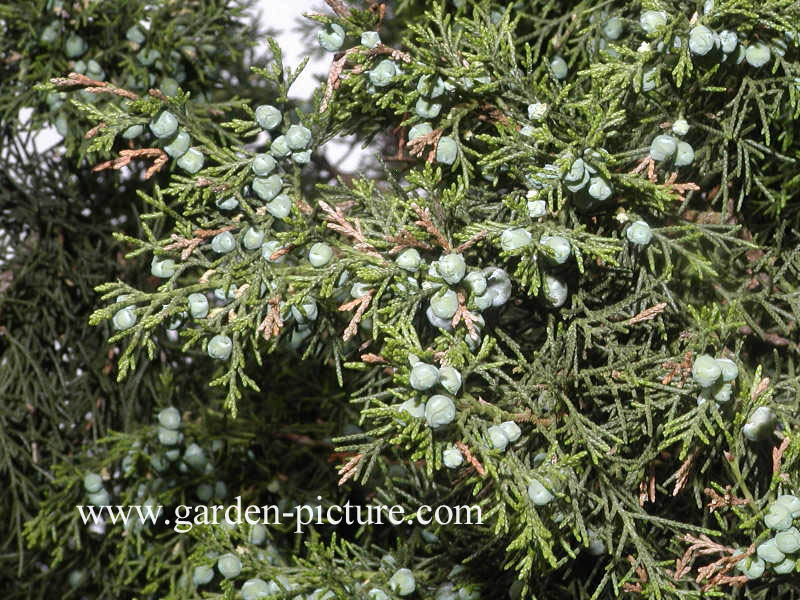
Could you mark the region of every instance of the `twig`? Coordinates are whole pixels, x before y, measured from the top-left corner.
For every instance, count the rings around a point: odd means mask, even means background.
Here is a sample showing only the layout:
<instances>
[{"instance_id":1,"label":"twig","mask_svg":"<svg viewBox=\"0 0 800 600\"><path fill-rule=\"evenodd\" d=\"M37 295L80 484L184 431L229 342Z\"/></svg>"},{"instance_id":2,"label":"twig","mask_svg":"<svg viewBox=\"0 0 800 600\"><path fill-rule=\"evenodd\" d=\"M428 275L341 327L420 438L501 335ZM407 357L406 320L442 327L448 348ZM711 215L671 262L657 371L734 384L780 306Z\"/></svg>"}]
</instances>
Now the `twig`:
<instances>
[{"instance_id":1,"label":"twig","mask_svg":"<svg viewBox=\"0 0 800 600\"><path fill-rule=\"evenodd\" d=\"M191 255L195 248L208 238L229 230L235 229L235 226L226 226L221 228L212 230L196 229L194 232L195 237L190 239L185 238L175 233L171 234L171 238L174 242L165 246L164 250L182 249L181 256L181 260L185 260Z\"/></svg>"},{"instance_id":2,"label":"twig","mask_svg":"<svg viewBox=\"0 0 800 600\"><path fill-rule=\"evenodd\" d=\"M107 82L97 81L78 73L72 72L65 78L51 78L49 82L58 87L80 86L84 86L86 91L92 93L110 93L128 98L134 100L139 99L138 95L122 88L117 87Z\"/></svg>"},{"instance_id":3,"label":"twig","mask_svg":"<svg viewBox=\"0 0 800 600\"><path fill-rule=\"evenodd\" d=\"M395 236L385 236L386 240L395 244L388 252L388 254L392 255L396 254L409 247L414 247L426 250L430 250L433 248L428 244L414 238L412 234L406 230L403 230Z\"/></svg>"},{"instance_id":4,"label":"twig","mask_svg":"<svg viewBox=\"0 0 800 600\"><path fill-rule=\"evenodd\" d=\"M652 319L665 310L667 303L663 302L646 309L628 320L625 324L632 325L644 321Z\"/></svg>"},{"instance_id":5,"label":"twig","mask_svg":"<svg viewBox=\"0 0 800 600\"><path fill-rule=\"evenodd\" d=\"M369 364L386 364L388 361L384 358L376 354L372 353L361 354L361 360Z\"/></svg>"},{"instance_id":6,"label":"twig","mask_svg":"<svg viewBox=\"0 0 800 600\"><path fill-rule=\"evenodd\" d=\"M677 176L677 172L673 172L662 186L667 188L674 193L678 200L685 202L685 194L689 191L698 191L700 188L697 184L692 182L680 183L675 183Z\"/></svg>"},{"instance_id":7,"label":"twig","mask_svg":"<svg viewBox=\"0 0 800 600\"><path fill-rule=\"evenodd\" d=\"M84 139L90 139L94 137L99 131L107 126L105 122L100 122L100 123L88 131L84 135Z\"/></svg>"},{"instance_id":8,"label":"twig","mask_svg":"<svg viewBox=\"0 0 800 600\"><path fill-rule=\"evenodd\" d=\"M453 252L460 254L474 245L479 241L485 238L487 234L486 230L482 230L482 231L472 237L455 248L454 248Z\"/></svg>"},{"instance_id":9,"label":"twig","mask_svg":"<svg viewBox=\"0 0 800 600\"><path fill-rule=\"evenodd\" d=\"M481 477L486 477L486 472L484 468L480 462L471 453L468 447L461 441L457 441L454 445L461 451L464 456L466 461L475 468L475 469Z\"/></svg>"},{"instance_id":10,"label":"twig","mask_svg":"<svg viewBox=\"0 0 800 600\"><path fill-rule=\"evenodd\" d=\"M425 147L429 145L432 147L426 158L427 164L432 164L435 159L436 149L443 132L442 128L438 128L428 133L415 138L407 143L406 146L412 156L419 157L423 152Z\"/></svg>"},{"instance_id":11,"label":"twig","mask_svg":"<svg viewBox=\"0 0 800 600\"><path fill-rule=\"evenodd\" d=\"M464 294L461 290L457 292L458 304L458 308L452 319L451 324L453 328L456 328L462 319L464 321L470 336L473 340L478 341L479 337L475 325L476 319L466 307Z\"/></svg>"},{"instance_id":12,"label":"twig","mask_svg":"<svg viewBox=\"0 0 800 600\"><path fill-rule=\"evenodd\" d=\"M357 306L358 307L348 326L345 330L343 336L343 340L347 341L353 337L357 332L357 328L373 296L374 290L370 289L366 294L342 305L337 309L340 311L346 311L351 310Z\"/></svg>"},{"instance_id":13,"label":"twig","mask_svg":"<svg viewBox=\"0 0 800 600\"><path fill-rule=\"evenodd\" d=\"M746 499L742 499L732 495L730 492L732 486L726 486L724 496L719 495L716 491L710 488L705 488L704 493L712 499L707 506L710 512L713 512L719 508L733 506L746 505L749 501Z\"/></svg>"},{"instance_id":14,"label":"twig","mask_svg":"<svg viewBox=\"0 0 800 600\"><path fill-rule=\"evenodd\" d=\"M676 560L676 569L673 575L673 579L680 579L691 571L691 564L696 557L722 554L722 557L709 564L699 568L695 581L699 584L704 578L709 582L703 586L703 591L722 585L738 585L747 580L737 576L729 576L728 572L740 561L753 554L756 546L752 545L743 553L736 549L719 544L710 539L705 534L695 537L687 533L682 539L691 544L682 557Z\"/></svg>"},{"instance_id":15,"label":"twig","mask_svg":"<svg viewBox=\"0 0 800 600\"><path fill-rule=\"evenodd\" d=\"M338 482L339 486L343 485L347 480L351 478L356 474L358 466L364 455L360 453L355 455L341 468L339 472L341 476Z\"/></svg>"},{"instance_id":16,"label":"twig","mask_svg":"<svg viewBox=\"0 0 800 600\"><path fill-rule=\"evenodd\" d=\"M786 436L778 447L773 447L772 451L773 469L773 475L786 480L789 475L781 473L781 462L783 454L790 444L790 437Z\"/></svg>"},{"instance_id":17,"label":"twig","mask_svg":"<svg viewBox=\"0 0 800 600\"><path fill-rule=\"evenodd\" d=\"M755 401L768 387L770 382L770 377L765 377L761 379L758 385L751 394L751 401Z\"/></svg>"},{"instance_id":18,"label":"twig","mask_svg":"<svg viewBox=\"0 0 800 600\"><path fill-rule=\"evenodd\" d=\"M640 482L639 504L642 506L649 500L651 503L655 503L655 485L656 483L653 463L649 463L649 476L646 481Z\"/></svg>"},{"instance_id":19,"label":"twig","mask_svg":"<svg viewBox=\"0 0 800 600\"><path fill-rule=\"evenodd\" d=\"M699 449L694 449L684 461L675 473L676 481L672 492L672 496L678 495L684 488L688 480L694 460L699 452Z\"/></svg>"},{"instance_id":20,"label":"twig","mask_svg":"<svg viewBox=\"0 0 800 600\"><path fill-rule=\"evenodd\" d=\"M284 324L281 318L279 306L280 300L280 296L277 296L269 300L269 308L266 316L257 328L257 332L263 332L264 340L268 340L272 337L276 337L280 334L280 329Z\"/></svg>"},{"instance_id":21,"label":"twig","mask_svg":"<svg viewBox=\"0 0 800 600\"><path fill-rule=\"evenodd\" d=\"M327 227L333 230L341 233L356 240L355 248L377 257L384 261L383 257L377 251L372 244L368 243L359 223L357 219L354 225L350 224L344 216L342 212L342 208L338 205L335 209L321 199L318 204L327 215L329 220Z\"/></svg>"},{"instance_id":22,"label":"twig","mask_svg":"<svg viewBox=\"0 0 800 600\"><path fill-rule=\"evenodd\" d=\"M325 0L326 4L338 15L341 17L347 17L351 14L349 10L341 0Z\"/></svg>"},{"instance_id":23,"label":"twig","mask_svg":"<svg viewBox=\"0 0 800 600\"><path fill-rule=\"evenodd\" d=\"M120 157L97 165L93 169L95 172L111 168L118 170L128 165L133 159L141 157L154 157L154 163L149 167L145 173L145 179L149 179L153 175L159 171L168 160L168 155L162 150L158 148L144 148L146 149L128 150L120 150Z\"/></svg>"},{"instance_id":24,"label":"twig","mask_svg":"<svg viewBox=\"0 0 800 600\"><path fill-rule=\"evenodd\" d=\"M445 237L432 221L428 207L424 209L414 203L410 206L417 214L419 216L419 220L414 223L426 230L429 234L433 235L440 246L447 252L451 252L451 246Z\"/></svg>"}]
</instances>

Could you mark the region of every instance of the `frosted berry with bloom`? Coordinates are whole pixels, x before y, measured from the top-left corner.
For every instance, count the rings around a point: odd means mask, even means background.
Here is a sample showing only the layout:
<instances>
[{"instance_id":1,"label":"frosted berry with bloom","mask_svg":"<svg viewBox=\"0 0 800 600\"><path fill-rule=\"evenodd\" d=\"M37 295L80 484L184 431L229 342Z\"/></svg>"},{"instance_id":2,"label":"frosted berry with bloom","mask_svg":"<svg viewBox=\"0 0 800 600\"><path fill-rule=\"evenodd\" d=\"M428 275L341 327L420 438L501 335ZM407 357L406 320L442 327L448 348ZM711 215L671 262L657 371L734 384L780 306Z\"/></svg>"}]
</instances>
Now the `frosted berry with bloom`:
<instances>
[{"instance_id":1,"label":"frosted berry with bloom","mask_svg":"<svg viewBox=\"0 0 800 600\"><path fill-rule=\"evenodd\" d=\"M693 379L703 388L711 387L721 377L721 368L719 364L714 358L707 354L703 354L694 360L692 370Z\"/></svg>"},{"instance_id":2,"label":"frosted berry with bloom","mask_svg":"<svg viewBox=\"0 0 800 600\"><path fill-rule=\"evenodd\" d=\"M276 160L269 154L263 153L255 155L251 167L255 175L259 177L267 177L276 168L277 164Z\"/></svg>"},{"instance_id":3,"label":"frosted berry with bloom","mask_svg":"<svg viewBox=\"0 0 800 600\"><path fill-rule=\"evenodd\" d=\"M412 570L405 568L401 568L396 571L389 580L389 585L393 592L400 596L407 596L413 593L416 589L416 583Z\"/></svg>"},{"instance_id":4,"label":"frosted berry with bloom","mask_svg":"<svg viewBox=\"0 0 800 600\"><path fill-rule=\"evenodd\" d=\"M408 140L411 141L420 137L430 134L433 130L432 125L428 122L423 122L415 125L410 128L408 134Z\"/></svg>"},{"instance_id":5,"label":"frosted berry with bloom","mask_svg":"<svg viewBox=\"0 0 800 600\"><path fill-rule=\"evenodd\" d=\"M684 136L688 134L690 127L686 119L680 118L673 122L672 129L672 133L677 136Z\"/></svg>"},{"instance_id":6,"label":"frosted berry with bloom","mask_svg":"<svg viewBox=\"0 0 800 600\"><path fill-rule=\"evenodd\" d=\"M161 139L173 136L178 131L178 121L174 114L168 111L163 111L154 119L150 123L150 129L154 136Z\"/></svg>"},{"instance_id":7,"label":"frosted berry with bloom","mask_svg":"<svg viewBox=\"0 0 800 600\"><path fill-rule=\"evenodd\" d=\"M266 178L256 177L252 183L252 190L261 200L268 202L274 199L280 192L283 186L283 181L279 175L272 175Z\"/></svg>"},{"instance_id":8,"label":"frosted berry with bloom","mask_svg":"<svg viewBox=\"0 0 800 600\"><path fill-rule=\"evenodd\" d=\"M461 386L462 378L461 374L458 370L451 366L446 365L439 368L438 372L439 374L439 382L446 390L452 394L456 394L459 390Z\"/></svg>"},{"instance_id":9,"label":"frosted berry with bloom","mask_svg":"<svg viewBox=\"0 0 800 600\"><path fill-rule=\"evenodd\" d=\"M320 268L323 267L329 263L333 256L333 250L329 245L323 242L314 243L309 250L308 258L311 265L316 268Z\"/></svg>"},{"instance_id":10,"label":"frosted berry with bloom","mask_svg":"<svg viewBox=\"0 0 800 600\"><path fill-rule=\"evenodd\" d=\"M543 288L543 293L546 300L555 308L559 308L565 304L568 296L568 288L566 282L548 273L544 275Z\"/></svg>"},{"instance_id":11,"label":"frosted berry with bloom","mask_svg":"<svg viewBox=\"0 0 800 600\"><path fill-rule=\"evenodd\" d=\"M537 121L542 120L546 115L549 106L545 103L536 102L528 105L527 110L528 117L530 120Z\"/></svg>"},{"instance_id":12,"label":"frosted berry with bloom","mask_svg":"<svg viewBox=\"0 0 800 600\"><path fill-rule=\"evenodd\" d=\"M385 87L391 84L397 74L397 70L395 62L389 59L384 59L377 64L368 74L370 82L376 87Z\"/></svg>"},{"instance_id":13,"label":"frosted berry with bloom","mask_svg":"<svg viewBox=\"0 0 800 600\"><path fill-rule=\"evenodd\" d=\"M371 49L375 48L382 43L379 35L377 31L364 31L361 35L360 41L362 46Z\"/></svg>"},{"instance_id":14,"label":"frosted berry with bloom","mask_svg":"<svg viewBox=\"0 0 800 600\"><path fill-rule=\"evenodd\" d=\"M198 172L203 167L204 161L204 156L200 150L196 148L191 148L175 162L178 167L191 174Z\"/></svg>"},{"instance_id":15,"label":"frosted berry with bloom","mask_svg":"<svg viewBox=\"0 0 800 600\"><path fill-rule=\"evenodd\" d=\"M175 261L172 259L159 259L158 257L154 257L151 263L151 274L156 277L161 278L170 278L175 272Z\"/></svg>"},{"instance_id":16,"label":"frosted berry with bloom","mask_svg":"<svg viewBox=\"0 0 800 600\"><path fill-rule=\"evenodd\" d=\"M487 434L488 440L492 447L502 452L506 450L509 440L503 428L498 425L488 427Z\"/></svg>"},{"instance_id":17,"label":"frosted berry with bloom","mask_svg":"<svg viewBox=\"0 0 800 600\"><path fill-rule=\"evenodd\" d=\"M442 105L432 101L423 97L420 97L415 106L415 111L417 115L423 118L436 118L441 111Z\"/></svg>"},{"instance_id":18,"label":"frosted berry with bloom","mask_svg":"<svg viewBox=\"0 0 800 600\"><path fill-rule=\"evenodd\" d=\"M270 130L274 129L280 125L283 119L283 115L279 109L271 105L259 105L255 111L255 118L260 127L265 130Z\"/></svg>"},{"instance_id":19,"label":"frosted berry with bloom","mask_svg":"<svg viewBox=\"0 0 800 600\"><path fill-rule=\"evenodd\" d=\"M212 250L219 254L223 254L231 252L236 246L236 241L230 231L225 231L218 234L212 238L211 245Z\"/></svg>"},{"instance_id":20,"label":"frosted berry with bloom","mask_svg":"<svg viewBox=\"0 0 800 600\"><path fill-rule=\"evenodd\" d=\"M187 132L180 130L171 142L164 146L163 150L172 158L176 159L182 157L189 149L191 145L191 138Z\"/></svg>"},{"instance_id":21,"label":"frosted berry with bloom","mask_svg":"<svg viewBox=\"0 0 800 600\"><path fill-rule=\"evenodd\" d=\"M762 42L756 42L748 46L745 51L745 59L749 65L755 68L760 68L767 64L771 58L771 52L769 46Z\"/></svg>"},{"instance_id":22,"label":"frosted berry with bloom","mask_svg":"<svg viewBox=\"0 0 800 600\"><path fill-rule=\"evenodd\" d=\"M430 397L426 403L424 413L427 424L433 429L449 424L454 420L456 412L455 405L450 397L439 394Z\"/></svg>"},{"instance_id":23,"label":"frosted berry with bloom","mask_svg":"<svg viewBox=\"0 0 800 600\"><path fill-rule=\"evenodd\" d=\"M448 165L452 165L455 161L458 155L458 146L455 140L449 136L442 136L438 141L435 155L437 162Z\"/></svg>"},{"instance_id":24,"label":"frosted berry with bloom","mask_svg":"<svg viewBox=\"0 0 800 600\"><path fill-rule=\"evenodd\" d=\"M424 391L433 387L438 383L440 378L439 371L436 366L419 361L413 366L410 375L410 384L413 389L420 391Z\"/></svg>"},{"instance_id":25,"label":"frosted berry with bloom","mask_svg":"<svg viewBox=\"0 0 800 600\"><path fill-rule=\"evenodd\" d=\"M330 52L334 52L340 49L344 43L345 35L345 30L339 25L334 23L320 29L317 35L320 45L326 50Z\"/></svg>"},{"instance_id":26,"label":"frosted berry with bloom","mask_svg":"<svg viewBox=\"0 0 800 600\"><path fill-rule=\"evenodd\" d=\"M242 567L241 560L236 555L229 553L219 556L217 563L217 568L221 575L226 578L229 579L237 577L241 573Z\"/></svg>"},{"instance_id":27,"label":"frosted berry with bloom","mask_svg":"<svg viewBox=\"0 0 800 600\"><path fill-rule=\"evenodd\" d=\"M247 250L255 250L261 247L265 235L263 231L249 226L242 239L242 243Z\"/></svg>"},{"instance_id":28,"label":"frosted berry with bloom","mask_svg":"<svg viewBox=\"0 0 800 600\"><path fill-rule=\"evenodd\" d=\"M752 441L765 441L771 438L778 419L770 407L760 406L754 410L743 427L742 431L746 438Z\"/></svg>"},{"instance_id":29,"label":"frosted berry with bloom","mask_svg":"<svg viewBox=\"0 0 800 600\"><path fill-rule=\"evenodd\" d=\"M513 251L526 246L529 245L532 239L532 235L527 230L519 228L514 228L510 229L506 229L501 235L501 246L504 251Z\"/></svg>"},{"instance_id":30,"label":"frosted berry with bloom","mask_svg":"<svg viewBox=\"0 0 800 600\"><path fill-rule=\"evenodd\" d=\"M640 220L632 223L627 229L625 233L628 240L633 244L640 246L646 246L652 239L652 231L649 225L645 222Z\"/></svg>"},{"instance_id":31,"label":"frosted berry with bloom","mask_svg":"<svg viewBox=\"0 0 800 600\"><path fill-rule=\"evenodd\" d=\"M96 493L103 489L103 484L102 479L99 474L93 473L87 473L84 478L83 482L85 490L89 493Z\"/></svg>"},{"instance_id":32,"label":"frosted berry with bloom","mask_svg":"<svg viewBox=\"0 0 800 600\"><path fill-rule=\"evenodd\" d=\"M191 293L188 298L189 311L193 318L203 318L207 316L209 308L208 298L204 294L198 293Z\"/></svg>"},{"instance_id":33,"label":"frosted berry with bloom","mask_svg":"<svg viewBox=\"0 0 800 600\"><path fill-rule=\"evenodd\" d=\"M450 469L455 469L462 465L464 459L462 453L454 446L450 446L443 451L443 462L446 467Z\"/></svg>"},{"instance_id":34,"label":"frosted berry with bloom","mask_svg":"<svg viewBox=\"0 0 800 600\"><path fill-rule=\"evenodd\" d=\"M181 421L181 415L177 408L172 405L161 410L158 415L159 424L164 428L176 430L180 427Z\"/></svg>"},{"instance_id":35,"label":"frosted berry with bloom","mask_svg":"<svg viewBox=\"0 0 800 600\"><path fill-rule=\"evenodd\" d=\"M705 56L711 52L715 46L715 35L709 28L703 25L699 25L692 28L689 33L688 46L691 53L698 56Z\"/></svg>"},{"instance_id":36,"label":"frosted berry with bloom","mask_svg":"<svg viewBox=\"0 0 800 600\"><path fill-rule=\"evenodd\" d=\"M543 506L549 504L555 497L545 486L542 482L537 479L533 479L530 483L527 490L529 498L530 498L536 506Z\"/></svg>"},{"instance_id":37,"label":"frosted berry with bloom","mask_svg":"<svg viewBox=\"0 0 800 600\"><path fill-rule=\"evenodd\" d=\"M667 13L663 11L648 10L641 13L640 18L640 25L645 32L649 33L653 32L658 28L666 25L667 19Z\"/></svg>"},{"instance_id":38,"label":"frosted berry with bloom","mask_svg":"<svg viewBox=\"0 0 800 600\"><path fill-rule=\"evenodd\" d=\"M412 272L417 270L421 263L421 257L418 250L414 248L408 248L400 253L395 260L396 264L403 269Z\"/></svg>"},{"instance_id":39,"label":"frosted berry with bloom","mask_svg":"<svg viewBox=\"0 0 800 600\"><path fill-rule=\"evenodd\" d=\"M230 357L232 350L232 342L230 338L223 334L218 334L211 338L211 339L208 343L207 352L210 357L219 360L226 360Z\"/></svg>"},{"instance_id":40,"label":"frosted berry with bloom","mask_svg":"<svg viewBox=\"0 0 800 600\"><path fill-rule=\"evenodd\" d=\"M533 200L527 202L527 206L529 217L533 219L543 217L547 215L547 206L545 200Z\"/></svg>"},{"instance_id":41,"label":"frosted berry with bloom","mask_svg":"<svg viewBox=\"0 0 800 600\"><path fill-rule=\"evenodd\" d=\"M440 258L437 263L437 268L438 272L444 281L451 285L455 285L461 281L465 275L466 271L466 262L461 254L451 253Z\"/></svg>"},{"instance_id":42,"label":"frosted berry with bloom","mask_svg":"<svg viewBox=\"0 0 800 600\"><path fill-rule=\"evenodd\" d=\"M285 135L288 147L293 150L302 150L306 148L310 145L312 138L312 132L303 125L295 124L290 126Z\"/></svg>"}]
</instances>

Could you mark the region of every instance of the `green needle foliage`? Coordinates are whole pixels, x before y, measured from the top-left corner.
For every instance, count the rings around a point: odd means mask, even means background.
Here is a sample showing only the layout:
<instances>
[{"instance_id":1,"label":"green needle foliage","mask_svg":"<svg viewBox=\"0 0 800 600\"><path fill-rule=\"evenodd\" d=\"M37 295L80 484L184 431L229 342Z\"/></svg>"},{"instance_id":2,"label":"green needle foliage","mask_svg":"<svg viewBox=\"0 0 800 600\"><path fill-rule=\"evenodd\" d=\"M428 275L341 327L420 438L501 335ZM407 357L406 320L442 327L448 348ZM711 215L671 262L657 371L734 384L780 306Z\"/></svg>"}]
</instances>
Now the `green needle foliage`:
<instances>
[{"instance_id":1,"label":"green needle foliage","mask_svg":"<svg viewBox=\"0 0 800 600\"><path fill-rule=\"evenodd\" d=\"M800 267L800 5L795 1L617 2L496 2L477 0L383 3L328 0L329 11L307 16L306 37L324 49L330 69L309 101L296 102L289 92L306 64L288 65L274 40L265 64L254 63L248 49L255 36L239 2L199 2L180 11L168 0L112 10L44 5L0 10L1 25L27 43L4 43L0 57L13 75L0 85L0 123L17 159L3 173L2 229L14 248L3 264L0 467L12 483L2 491L8 534L0 557L20 598L59 581L71 597L250 598L565 598L796 598L800 563L800 476L798 338ZM46 50L32 22L48 26L50 10L85 39L108 73L89 82L72 63ZM238 501L294 515L328 514L321 523L200 524L192 516ZM162 507L158 523L83 523L76 504ZM377 151L356 174L342 172L322 155L325 143L347 135ZM63 152L40 156L25 148L26 134L69 113ZM335 522L330 508L402 506L405 523ZM480 524L424 522L423 504L454 512L480 509ZM151 10L147 42L118 39ZM159 50L156 75L133 44ZM34 118L21 125L18 107L35 105ZM40 175L64 173L53 185Z\"/></svg>"}]
</instances>

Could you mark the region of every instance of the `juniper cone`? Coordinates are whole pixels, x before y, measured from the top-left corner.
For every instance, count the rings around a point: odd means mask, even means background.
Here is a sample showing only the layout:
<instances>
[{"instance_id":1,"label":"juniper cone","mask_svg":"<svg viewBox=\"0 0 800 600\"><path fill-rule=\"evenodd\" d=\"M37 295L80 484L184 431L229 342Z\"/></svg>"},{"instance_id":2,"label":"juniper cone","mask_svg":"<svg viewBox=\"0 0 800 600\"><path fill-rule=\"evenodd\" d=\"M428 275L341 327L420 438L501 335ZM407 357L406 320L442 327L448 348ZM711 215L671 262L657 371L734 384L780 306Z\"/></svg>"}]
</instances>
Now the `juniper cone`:
<instances>
[{"instance_id":1,"label":"juniper cone","mask_svg":"<svg viewBox=\"0 0 800 600\"><path fill-rule=\"evenodd\" d=\"M10 600L41 600L56 590L68 598L423 599L796 598L800 552L800 384L797 327L800 316L800 135L800 4L790 1L636 2L450 0L385 2L334 0L296 8L297 23L280 24L266 11L272 33L295 31L312 63L291 59L253 20L252 0L110 2L0 2L0 566L0 588ZM293 516L278 523L195 522L194 515L215 506L237 508L237 501ZM405 517L400 525L336 523L337 507L397 507ZM160 520L83 519L77 506L160 507ZM299 89L300 70L323 64L313 93ZM330 517L297 528L297 518L330 510ZM468 508L472 524L439 522Z\"/></svg>"}]
</instances>

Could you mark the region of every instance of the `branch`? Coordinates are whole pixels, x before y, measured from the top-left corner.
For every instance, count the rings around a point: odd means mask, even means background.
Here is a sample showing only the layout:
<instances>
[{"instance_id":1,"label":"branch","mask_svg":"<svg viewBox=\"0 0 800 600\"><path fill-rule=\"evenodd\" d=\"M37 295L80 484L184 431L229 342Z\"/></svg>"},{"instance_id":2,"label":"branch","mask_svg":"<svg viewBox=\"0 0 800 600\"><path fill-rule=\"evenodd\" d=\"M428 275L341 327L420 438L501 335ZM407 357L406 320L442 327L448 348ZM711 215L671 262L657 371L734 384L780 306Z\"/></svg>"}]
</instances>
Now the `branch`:
<instances>
[{"instance_id":1,"label":"branch","mask_svg":"<svg viewBox=\"0 0 800 600\"><path fill-rule=\"evenodd\" d=\"M357 306L358 307L348 326L345 330L343 336L343 340L347 341L353 337L357 332L357 327L361 320L373 296L374 290L370 289L366 294L342 305L337 309L340 311L346 311L351 310Z\"/></svg>"},{"instance_id":2,"label":"branch","mask_svg":"<svg viewBox=\"0 0 800 600\"><path fill-rule=\"evenodd\" d=\"M413 202L410 207L416 212L420 219L414 223L426 230L429 234L433 235L440 246L447 252L451 252L451 246L444 236L431 220L430 212L428 208L423 209Z\"/></svg>"},{"instance_id":3,"label":"branch","mask_svg":"<svg viewBox=\"0 0 800 600\"><path fill-rule=\"evenodd\" d=\"M479 337L474 324L475 322L475 318L470 311L467 310L465 303L465 297L462 291L457 291L458 304L458 308L452 319L451 324L453 328L456 328L461 320L463 319L468 330L470 336L473 340L478 341Z\"/></svg>"},{"instance_id":4,"label":"branch","mask_svg":"<svg viewBox=\"0 0 800 600\"><path fill-rule=\"evenodd\" d=\"M454 445L461 451L464 456L466 461L473 466L478 473L482 477L486 477L486 472L484 468L480 462L471 453L468 447L461 441L457 441Z\"/></svg>"},{"instance_id":5,"label":"branch","mask_svg":"<svg viewBox=\"0 0 800 600\"><path fill-rule=\"evenodd\" d=\"M272 337L276 337L280 334L280 329L284 324L281 317L279 308L280 296L277 296L269 300L269 308L266 316L257 328L257 332L263 332L263 336L267 341Z\"/></svg>"},{"instance_id":6,"label":"branch","mask_svg":"<svg viewBox=\"0 0 800 600\"><path fill-rule=\"evenodd\" d=\"M97 81L78 73L72 72L65 78L51 78L49 82L58 87L83 86L87 92L94 93L109 93L125 97L134 100L139 99L138 95L125 89L117 87L107 82Z\"/></svg>"},{"instance_id":7,"label":"branch","mask_svg":"<svg viewBox=\"0 0 800 600\"><path fill-rule=\"evenodd\" d=\"M337 206L335 209L321 199L319 205L328 217L328 221L327 227L356 240L355 248L377 257L385 262L385 260L367 240L361 228L360 224L357 219L354 225L350 224L343 215L341 208Z\"/></svg>"},{"instance_id":8,"label":"branch","mask_svg":"<svg viewBox=\"0 0 800 600\"><path fill-rule=\"evenodd\" d=\"M145 179L148 179L158 172L168 160L168 156L163 150L156 148L147 148L135 150L121 150L119 158L104 162L92 167L95 172L111 168L118 170L128 165L133 159L141 157L155 157L154 162L147 170L145 174Z\"/></svg>"}]
</instances>

